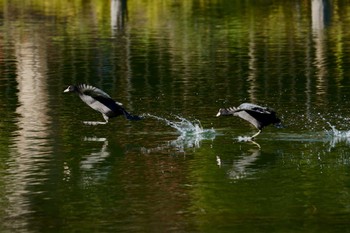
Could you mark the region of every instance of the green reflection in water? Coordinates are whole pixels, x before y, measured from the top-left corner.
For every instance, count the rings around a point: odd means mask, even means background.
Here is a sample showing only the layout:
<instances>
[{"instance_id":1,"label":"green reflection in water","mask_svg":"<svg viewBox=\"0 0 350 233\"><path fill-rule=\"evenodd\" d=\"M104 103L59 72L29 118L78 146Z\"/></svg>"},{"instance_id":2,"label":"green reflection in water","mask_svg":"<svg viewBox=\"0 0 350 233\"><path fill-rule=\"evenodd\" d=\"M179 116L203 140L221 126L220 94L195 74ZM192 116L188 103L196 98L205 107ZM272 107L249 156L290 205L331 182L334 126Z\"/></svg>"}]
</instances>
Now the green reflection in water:
<instances>
[{"instance_id":1,"label":"green reflection in water","mask_svg":"<svg viewBox=\"0 0 350 233\"><path fill-rule=\"evenodd\" d=\"M1 126L0 135L0 191L2 230L30 232L61 231L182 231L186 232L237 231L335 231L344 232L348 226L349 161L348 140L343 136L334 140L328 139L324 129L330 129L328 122L346 135L348 128L349 81L346 77L349 65L348 35L349 7L346 1L333 2L330 10L331 20L322 17L315 21L312 14L316 1L147 1L107 2L93 0L89 1L0 1L2 12L1 22L0 85ZM151 114L162 117L174 114L187 119L198 119L205 129L215 128L216 138L185 146L178 141L180 135L176 130L153 119L133 124L117 118L107 126L91 127L82 125L81 121L101 118L99 114L93 112L76 98L68 98L61 93L66 85L79 82L88 83L100 87L134 112ZM253 128L238 119L216 119L214 115L220 107L235 106L242 102L254 102L275 108L281 116L287 127L281 130L267 128L257 140L261 149L252 144L237 142L238 136L251 135Z\"/></svg>"}]
</instances>

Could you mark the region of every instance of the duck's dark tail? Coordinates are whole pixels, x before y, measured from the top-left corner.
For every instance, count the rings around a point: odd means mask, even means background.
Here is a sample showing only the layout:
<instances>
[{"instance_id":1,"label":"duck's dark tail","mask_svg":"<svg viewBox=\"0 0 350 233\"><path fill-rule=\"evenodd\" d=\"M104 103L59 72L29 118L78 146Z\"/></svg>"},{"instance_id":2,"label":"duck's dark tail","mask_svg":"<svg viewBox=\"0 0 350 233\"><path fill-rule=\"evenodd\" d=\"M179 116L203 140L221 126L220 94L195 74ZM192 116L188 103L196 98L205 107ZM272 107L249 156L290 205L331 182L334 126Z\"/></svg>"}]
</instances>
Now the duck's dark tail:
<instances>
[{"instance_id":1,"label":"duck's dark tail","mask_svg":"<svg viewBox=\"0 0 350 233\"><path fill-rule=\"evenodd\" d=\"M144 118L140 117L142 116L132 115L126 111L124 111L124 116L129 120L136 120L134 121L138 120L142 120Z\"/></svg>"}]
</instances>

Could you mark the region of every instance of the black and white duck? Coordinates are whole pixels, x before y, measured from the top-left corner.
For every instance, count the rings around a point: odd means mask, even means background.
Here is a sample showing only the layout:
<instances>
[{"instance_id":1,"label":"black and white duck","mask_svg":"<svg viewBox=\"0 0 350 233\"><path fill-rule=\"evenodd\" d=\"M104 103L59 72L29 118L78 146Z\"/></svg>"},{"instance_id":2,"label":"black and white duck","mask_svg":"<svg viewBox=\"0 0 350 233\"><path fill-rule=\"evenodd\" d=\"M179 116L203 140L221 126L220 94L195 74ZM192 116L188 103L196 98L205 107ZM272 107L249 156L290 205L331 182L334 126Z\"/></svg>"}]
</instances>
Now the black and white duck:
<instances>
[{"instance_id":1,"label":"black and white duck","mask_svg":"<svg viewBox=\"0 0 350 233\"><path fill-rule=\"evenodd\" d=\"M125 110L121 103L114 101L108 94L101 90L97 88L90 85L84 84L77 85L71 85L66 88L63 92L74 92L78 94L82 101L95 110L102 113L105 122L96 122L94 123L104 124L108 123L109 119L118 116L123 115L129 120L141 120L142 118L136 115L132 115ZM84 123L89 123L88 121Z\"/></svg>"},{"instance_id":2,"label":"black and white duck","mask_svg":"<svg viewBox=\"0 0 350 233\"><path fill-rule=\"evenodd\" d=\"M277 117L276 113L273 109L266 107L264 107L250 103L244 103L242 104L236 108L237 107L223 108L219 109L219 111L216 116L231 116L229 115L237 116L249 122L259 130L258 132L251 137L252 140L261 133L262 129L267 126L271 124L275 125L277 127L282 127L282 125L281 120Z\"/></svg>"}]
</instances>

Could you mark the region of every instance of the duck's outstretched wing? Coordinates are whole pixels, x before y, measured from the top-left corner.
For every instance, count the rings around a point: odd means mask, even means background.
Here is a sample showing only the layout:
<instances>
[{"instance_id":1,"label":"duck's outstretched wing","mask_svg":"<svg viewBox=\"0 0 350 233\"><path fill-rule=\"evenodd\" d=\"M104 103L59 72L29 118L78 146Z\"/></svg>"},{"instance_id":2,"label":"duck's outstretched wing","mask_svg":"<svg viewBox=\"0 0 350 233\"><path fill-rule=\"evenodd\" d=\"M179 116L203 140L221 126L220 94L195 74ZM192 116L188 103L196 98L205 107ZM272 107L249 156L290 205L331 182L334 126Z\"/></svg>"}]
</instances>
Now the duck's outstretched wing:
<instances>
[{"instance_id":1,"label":"duck's outstretched wing","mask_svg":"<svg viewBox=\"0 0 350 233\"><path fill-rule=\"evenodd\" d=\"M266 107L264 107L257 105L249 103L242 103L235 111L235 112L244 111L255 112L259 114L275 114L275 111L273 109Z\"/></svg>"},{"instance_id":2,"label":"duck's outstretched wing","mask_svg":"<svg viewBox=\"0 0 350 233\"><path fill-rule=\"evenodd\" d=\"M120 115L124 115L127 119L132 120L141 120L142 118L138 116L134 115L132 115L124 109L123 105L121 103L114 100L106 93L98 88L95 87L90 85L84 84L79 84L78 88L80 92L80 98L92 108L100 112L110 118L111 117L115 117Z\"/></svg>"},{"instance_id":3,"label":"duck's outstretched wing","mask_svg":"<svg viewBox=\"0 0 350 233\"><path fill-rule=\"evenodd\" d=\"M78 84L77 87L78 93L80 98L89 106L95 110L100 112L105 115L109 117L114 117L119 115L123 115L125 110L124 109L121 104L115 101L106 93L98 88L95 87L90 85L84 84Z\"/></svg>"},{"instance_id":4,"label":"duck's outstretched wing","mask_svg":"<svg viewBox=\"0 0 350 233\"><path fill-rule=\"evenodd\" d=\"M280 122L279 118L276 117L276 112L270 108L258 106L259 105L249 104L243 104L238 107L233 115L241 117L241 118L246 120L252 124L257 128L260 130L266 126L270 124L275 124Z\"/></svg>"},{"instance_id":5,"label":"duck's outstretched wing","mask_svg":"<svg viewBox=\"0 0 350 233\"><path fill-rule=\"evenodd\" d=\"M90 96L94 98L97 97L110 98L111 100L111 97L106 93L100 89L90 85L84 84L80 84L76 86L79 88L77 89L81 92L79 93Z\"/></svg>"},{"instance_id":6,"label":"duck's outstretched wing","mask_svg":"<svg viewBox=\"0 0 350 233\"><path fill-rule=\"evenodd\" d=\"M106 96L101 94L102 95L97 95L92 98L92 96L89 96L90 100L90 104L89 105L96 110L104 114L109 117L114 117L118 116L123 115L129 120L141 120L142 118L136 115L131 114L127 111L125 109L122 105L121 103L115 101L109 97Z\"/></svg>"}]
</instances>

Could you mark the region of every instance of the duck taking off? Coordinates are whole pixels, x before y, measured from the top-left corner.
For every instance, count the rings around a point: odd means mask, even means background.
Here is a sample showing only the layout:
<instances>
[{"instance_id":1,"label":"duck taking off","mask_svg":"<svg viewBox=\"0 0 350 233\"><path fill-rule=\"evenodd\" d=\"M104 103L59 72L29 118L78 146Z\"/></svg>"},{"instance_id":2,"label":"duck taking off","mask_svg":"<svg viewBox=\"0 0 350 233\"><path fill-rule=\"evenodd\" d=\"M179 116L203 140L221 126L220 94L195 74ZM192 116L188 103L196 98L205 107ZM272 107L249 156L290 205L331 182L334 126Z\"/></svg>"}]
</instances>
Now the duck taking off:
<instances>
[{"instance_id":1,"label":"duck taking off","mask_svg":"<svg viewBox=\"0 0 350 233\"><path fill-rule=\"evenodd\" d=\"M216 116L228 116L230 115L237 116L249 122L256 127L259 131L251 137L252 140L261 133L262 129L266 126L267 126L271 124L275 125L277 127L282 127L282 124L280 119L276 116L276 112L273 110L267 107L262 107L254 104L248 103L244 103L242 104L236 108L237 107L223 108L219 109L219 111Z\"/></svg>"},{"instance_id":2,"label":"duck taking off","mask_svg":"<svg viewBox=\"0 0 350 233\"><path fill-rule=\"evenodd\" d=\"M115 101L107 94L103 91L97 88L90 85L84 84L80 84L78 85L71 85L66 88L63 92L74 92L78 94L82 101L95 110L101 113L106 122L96 122L100 124L104 124L108 123L109 118L116 117L120 115L124 115L128 120L141 120L142 118L138 116L132 115L123 108L121 103ZM90 122L85 122L88 123Z\"/></svg>"}]
</instances>

